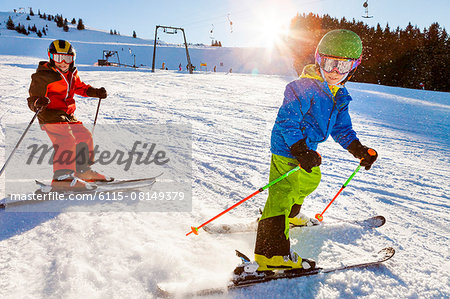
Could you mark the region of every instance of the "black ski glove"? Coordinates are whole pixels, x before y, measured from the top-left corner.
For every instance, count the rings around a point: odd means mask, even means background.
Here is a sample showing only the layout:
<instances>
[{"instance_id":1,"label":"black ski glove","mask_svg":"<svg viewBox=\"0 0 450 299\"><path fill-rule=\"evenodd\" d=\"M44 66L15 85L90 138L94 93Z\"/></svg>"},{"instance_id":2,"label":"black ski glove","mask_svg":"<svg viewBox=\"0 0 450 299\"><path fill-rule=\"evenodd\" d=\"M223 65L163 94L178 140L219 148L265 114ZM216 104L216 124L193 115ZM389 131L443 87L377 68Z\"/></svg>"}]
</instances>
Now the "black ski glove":
<instances>
[{"instance_id":1,"label":"black ski glove","mask_svg":"<svg viewBox=\"0 0 450 299\"><path fill-rule=\"evenodd\" d=\"M46 97L38 97L34 102L32 111L37 112L40 108L42 112L48 105L50 103L50 99Z\"/></svg>"},{"instance_id":2,"label":"black ski glove","mask_svg":"<svg viewBox=\"0 0 450 299\"><path fill-rule=\"evenodd\" d=\"M378 156L377 152L375 150L361 144L359 140L355 139L355 140L351 142L347 149L354 157L361 160L360 163L361 166L365 167L366 170L369 170L374 162L375 162Z\"/></svg>"},{"instance_id":3,"label":"black ski glove","mask_svg":"<svg viewBox=\"0 0 450 299\"><path fill-rule=\"evenodd\" d=\"M306 172L310 173L312 172L312 168L320 165L321 163L321 157L316 151L308 149L305 138L296 143L291 146L290 151L293 156L297 159L300 164L300 167L304 169Z\"/></svg>"},{"instance_id":4,"label":"black ski glove","mask_svg":"<svg viewBox=\"0 0 450 299\"><path fill-rule=\"evenodd\" d=\"M107 92L105 88L104 87L98 88L89 87L86 92L87 96L92 97L96 97L102 99L106 98L107 96Z\"/></svg>"}]
</instances>

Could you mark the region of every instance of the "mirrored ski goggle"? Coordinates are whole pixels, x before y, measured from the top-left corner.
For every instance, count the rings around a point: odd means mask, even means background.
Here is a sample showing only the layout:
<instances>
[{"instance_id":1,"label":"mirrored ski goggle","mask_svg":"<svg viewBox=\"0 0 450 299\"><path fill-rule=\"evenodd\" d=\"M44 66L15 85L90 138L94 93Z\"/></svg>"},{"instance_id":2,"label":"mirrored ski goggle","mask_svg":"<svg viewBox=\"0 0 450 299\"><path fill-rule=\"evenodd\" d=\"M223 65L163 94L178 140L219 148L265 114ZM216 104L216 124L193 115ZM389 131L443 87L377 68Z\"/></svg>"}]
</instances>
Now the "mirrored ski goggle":
<instances>
[{"instance_id":1,"label":"mirrored ski goggle","mask_svg":"<svg viewBox=\"0 0 450 299\"><path fill-rule=\"evenodd\" d=\"M361 60L361 58L357 59L358 60L352 59L340 58L336 57L317 55L317 61L321 69L326 72L329 73L333 71L337 71L338 73L343 75L344 74L348 73L354 69L360 64Z\"/></svg>"},{"instance_id":2,"label":"mirrored ski goggle","mask_svg":"<svg viewBox=\"0 0 450 299\"><path fill-rule=\"evenodd\" d=\"M63 62L63 61L68 64L72 63L74 60L74 55L68 54L64 54L54 53L56 54L50 53L50 58L56 62L59 63Z\"/></svg>"}]
</instances>

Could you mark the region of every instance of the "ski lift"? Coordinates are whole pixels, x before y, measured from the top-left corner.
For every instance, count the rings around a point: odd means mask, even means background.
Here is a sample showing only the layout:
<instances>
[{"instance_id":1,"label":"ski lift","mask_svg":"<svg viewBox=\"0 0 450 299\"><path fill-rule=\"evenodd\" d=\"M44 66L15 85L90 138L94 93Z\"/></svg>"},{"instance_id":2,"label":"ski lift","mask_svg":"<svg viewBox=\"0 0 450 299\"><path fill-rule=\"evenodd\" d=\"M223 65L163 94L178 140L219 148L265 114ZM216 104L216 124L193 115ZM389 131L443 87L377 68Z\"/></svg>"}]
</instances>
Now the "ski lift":
<instances>
[{"instance_id":1,"label":"ski lift","mask_svg":"<svg viewBox=\"0 0 450 299\"><path fill-rule=\"evenodd\" d=\"M230 18L230 13L228 13L227 16L228 22L229 20L230 28L230 33L233 33L233 28L232 27L233 23Z\"/></svg>"},{"instance_id":2,"label":"ski lift","mask_svg":"<svg viewBox=\"0 0 450 299\"><path fill-rule=\"evenodd\" d=\"M214 39L214 24L211 24L212 28L211 26L210 35L210 37L213 41Z\"/></svg>"},{"instance_id":3,"label":"ski lift","mask_svg":"<svg viewBox=\"0 0 450 299\"><path fill-rule=\"evenodd\" d=\"M171 34L177 34L177 29L167 28L168 29L164 28L163 31L164 33Z\"/></svg>"},{"instance_id":4,"label":"ski lift","mask_svg":"<svg viewBox=\"0 0 450 299\"><path fill-rule=\"evenodd\" d=\"M373 18L373 16L369 16L368 8L369 4L368 6L368 0L367 0L363 3L363 7L365 8L365 15L361 16L364 18Z\"/></svg>"}]
</instances>

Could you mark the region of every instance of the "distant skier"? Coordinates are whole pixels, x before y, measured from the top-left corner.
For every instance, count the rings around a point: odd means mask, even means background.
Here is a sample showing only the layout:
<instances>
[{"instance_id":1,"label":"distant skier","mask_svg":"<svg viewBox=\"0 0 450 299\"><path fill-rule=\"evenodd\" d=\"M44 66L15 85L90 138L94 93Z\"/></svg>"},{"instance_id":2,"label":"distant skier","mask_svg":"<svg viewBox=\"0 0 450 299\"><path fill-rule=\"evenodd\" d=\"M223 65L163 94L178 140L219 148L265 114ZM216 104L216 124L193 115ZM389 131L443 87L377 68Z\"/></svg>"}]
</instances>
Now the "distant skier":
<instances>
[{"instance_id":1,"label":"distant skier","mask_svg":"<svg viewBox=\"0 0 450 299\"><path fill-rule=\"evenodd\" d=\"M107 91L103 88L93 88L80 80L75 64L76 53L69 41L55 40L50 45L48 49L49 62L45 61L40 62L36 72L32 75L32 79L29 90L28 106L31 110L35 111L42 109L38 116L41 127L48 135L53 144L55 151L53 162L53 169L54 173L52 183L53 191L68 191L72 190L81 191L92 187L85 182L108 181L112 179L91 169L94 149L92 135L74 115L76 107L74 98L74 94L86 97L96 97L102 99L107 98Z\"/></svg>"},{"instance_id":2,"label":"distant skier","mask_svg":"<svg viewBox=\"0 0 450 299\"><path fill-rule=\"evenodd\" d=\"M267 201L258 224L257 237L255 247L255 260L259 266L258 271L268 271L278 269L315 268L315 261L300 258L297 253L290 250L289 223L300 225L318 224L314 218L310 219L300 212L304 199L316 189L321 179L320 165L322 158L316 151L318 144L325 141L330 136L356 158L361 160L360 164L368 170L378 157L376 152L361 144L352 128L352 124L348 109L351 98L344 84L353 75L361 61L362 53L362 43L358 35L351 31L342 29L328 32L318 44L315 56L316 64L305 66L299 79L288 84L285 89L283 102L280 108L272 131L271 142L272 153L269 182L273 180L300 164L301 169L270 188Z\"/></svg>"}]
</instances>

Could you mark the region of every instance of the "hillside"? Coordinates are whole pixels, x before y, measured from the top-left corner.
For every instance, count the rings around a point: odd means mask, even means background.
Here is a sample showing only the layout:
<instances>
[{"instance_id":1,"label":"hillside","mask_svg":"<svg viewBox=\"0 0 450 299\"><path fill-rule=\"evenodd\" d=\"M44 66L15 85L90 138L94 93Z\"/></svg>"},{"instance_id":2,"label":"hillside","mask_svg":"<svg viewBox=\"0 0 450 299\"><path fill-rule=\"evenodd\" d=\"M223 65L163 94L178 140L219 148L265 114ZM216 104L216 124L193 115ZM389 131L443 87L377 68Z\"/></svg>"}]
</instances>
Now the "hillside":
<instances>
[{"instance_id":1,"label":"hillside","mask_svg":"<svg viewBox=\"0 0 450 299\"><path fill-rule=\"evenodd\" d=\"M103 51L118 51L119 61L116 56L111 58L110 61L131 65L135 65L146 69L151 68L153 56L153 40L148 40L121 35L112 35L108 32L96 30L87 25L85 30L77 30L75 25L69 24L69 32L64 32L62 28L58 28L55 22L43 20L36 15L31 17L30 21L26 21L28 14L18 14L7 12L0 12L0 53L7 55L22 55L46 59L47 55L46 50L50 42L56 39L67 39L76 47L78 64L93 65L103 56ZM212 71L215 65L218 72L228 72L231 68L233 72L242 73L253 73L290 75L294 74L291 58L285 53L280 53L276 50L269 50L257 48L223 48L204 46L189 46L190 62L200 70L200 63L206 63L208 71ZM180 33L180 45L173 45L164 43L164 34L159 30L162 42L158 47L155 64L157 68L161 68L163 62L169 70L177 70L180 62L184 71L187 64L185 47L181 44L183 39ZM6 22L10 16L15 24L22 23L25 27L34 25L38 28L48 27L47 35L40 38L34 33L28 36L6 29ZM185 32L189 43L189 32Z\"/></svg>"}]
</instances>

